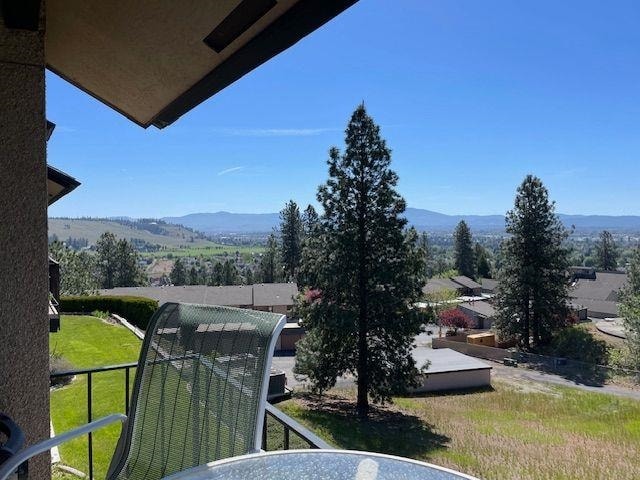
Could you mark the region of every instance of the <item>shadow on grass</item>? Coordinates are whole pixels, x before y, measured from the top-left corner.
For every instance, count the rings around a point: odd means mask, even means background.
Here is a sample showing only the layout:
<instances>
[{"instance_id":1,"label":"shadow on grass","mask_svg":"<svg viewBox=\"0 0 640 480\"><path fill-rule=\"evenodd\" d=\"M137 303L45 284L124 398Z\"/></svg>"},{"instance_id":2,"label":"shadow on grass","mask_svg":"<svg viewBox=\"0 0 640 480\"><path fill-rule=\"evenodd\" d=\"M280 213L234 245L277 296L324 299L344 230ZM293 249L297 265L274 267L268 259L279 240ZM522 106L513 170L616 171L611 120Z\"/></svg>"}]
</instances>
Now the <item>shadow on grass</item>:
<instances>
[{"instance_id":1,"label":"shadow on grass","mask_svg":"<svg viewBox=\"0 0 640 480\"><path fill-rule=\"evenodd\" d=\"M490 385L486 386L465 388L464 389L446 390L442 390L431 392L422 392L410 393L402 396L409 398L429 398L433 397L454 396L463 396L471 394L480 393L488 393L493 392L496 390Z\"/></svg>"},{"instance_id":2,"label":"shadow on grass","mask_svg":"<svg viewBox=\"0 0 640 480\"><path fill-rule=\"evenodd\" d=\"M357 418L354 403L336 395L325 395L320 398L310 394L301 394L296 397L304 403L305 408L296 413L296 417L310 424L314 430L322 431L325 439L328 433L332 438L331 442L338 448L378 452L407 457L418 458L437 450L447 448L450 438L435 432L432 426L419 417L381 407L371 406L369 418L365 420Z\"/></svg>"},{"instance_id":3,"label":"shadow on grass","mask_svg":"<svg viewBox=\"0 0 640 480\"><path fill-rule=\"evenodd\" d=\"M558 366L549 365L544 363L528 363L529 368L549 374L557 375L566 379L580 385L599 387L604 386L609 376L609 372L596 366L590 367Z\"/></svg>"}]
</instances>

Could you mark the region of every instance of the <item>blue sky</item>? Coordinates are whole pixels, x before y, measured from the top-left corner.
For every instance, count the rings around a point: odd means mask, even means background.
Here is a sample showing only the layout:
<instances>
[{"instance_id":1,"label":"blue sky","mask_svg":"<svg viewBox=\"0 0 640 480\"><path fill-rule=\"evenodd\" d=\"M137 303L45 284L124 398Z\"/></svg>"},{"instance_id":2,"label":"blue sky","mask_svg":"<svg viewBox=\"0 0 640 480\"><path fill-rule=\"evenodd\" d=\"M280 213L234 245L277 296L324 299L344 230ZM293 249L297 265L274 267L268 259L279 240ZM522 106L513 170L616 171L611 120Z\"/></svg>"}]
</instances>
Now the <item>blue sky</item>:
<instances>
[{"instance_id":1,"label":"blue sky","mask_svg":"<svg viewBox=\"0 0 640 480\"><path fill-rule=\"evenodd\" d=\"M640 214L640 27L640 2L628 1L401 0L361 0L356 6L163 130L141 128L54 75L47 73L47 117L58 126L48 145L48 162L76 177L83 185L49 209L50 216L163 216L224 210L234 212L275 212L290 198L304 205L315 200L316 187L327 179L326 158L330 145L343 146L343 132L351 112L363 100L393 151L393 168L400 174L399 190L410 206L452 214L501 214L512 206L515 189L527 172L541 176L561 212L576 214Z\"/></svg>"}]
</instances>

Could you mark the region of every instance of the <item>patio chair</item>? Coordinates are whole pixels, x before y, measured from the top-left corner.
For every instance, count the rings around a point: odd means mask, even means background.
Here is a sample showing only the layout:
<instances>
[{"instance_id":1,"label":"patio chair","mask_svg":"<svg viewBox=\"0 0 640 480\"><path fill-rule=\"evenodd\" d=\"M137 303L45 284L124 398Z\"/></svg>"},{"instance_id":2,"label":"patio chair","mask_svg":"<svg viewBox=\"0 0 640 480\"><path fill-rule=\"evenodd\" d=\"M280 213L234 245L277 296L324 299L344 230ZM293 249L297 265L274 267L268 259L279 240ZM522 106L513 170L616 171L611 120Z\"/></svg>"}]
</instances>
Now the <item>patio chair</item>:
<instances>
[{"instance_id":1,"label":"patio chair","mask_svg":"<svg viewBox=\"0 0 640 480\"><path fill-rule=\"evenodd\" d=\"M107 475L107 479L159 479L172 473L215 460L259 451L260 447L272 355L277 338L285 323L285 316L271 313L227 307L166 303L153 315L146 333L137 370L128 419L122 415L112 415L23 450L0 467L0 480L4 479L27 459L65 441L119 420L124 420L122 432Z\"/></svg>"}]
</instances>

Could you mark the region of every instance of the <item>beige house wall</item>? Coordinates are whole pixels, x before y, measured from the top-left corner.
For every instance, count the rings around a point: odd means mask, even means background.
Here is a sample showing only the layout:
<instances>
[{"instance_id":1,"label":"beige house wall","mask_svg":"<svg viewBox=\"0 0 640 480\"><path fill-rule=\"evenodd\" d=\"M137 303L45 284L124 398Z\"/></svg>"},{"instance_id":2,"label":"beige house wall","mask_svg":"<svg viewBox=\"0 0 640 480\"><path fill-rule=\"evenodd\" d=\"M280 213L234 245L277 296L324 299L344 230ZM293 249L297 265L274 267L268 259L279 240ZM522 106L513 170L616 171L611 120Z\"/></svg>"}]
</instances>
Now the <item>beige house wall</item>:
<instances>
[{"instance_id":1,"label":"beige house wall","mask_svg":"<svg viewBox=\"0 0 640 480\"><path fill-rule=\"evenodd\" d=\"M42 16L39 31L7 29L0 9L0 125L0 410L14 419L24 430L28 444L47 438L49 433L48 325L47 199L46 179L44 21ZM38 457L29 463L30 478L45 479L50 477L49 454Z\"/></svg>"}]
</instances>

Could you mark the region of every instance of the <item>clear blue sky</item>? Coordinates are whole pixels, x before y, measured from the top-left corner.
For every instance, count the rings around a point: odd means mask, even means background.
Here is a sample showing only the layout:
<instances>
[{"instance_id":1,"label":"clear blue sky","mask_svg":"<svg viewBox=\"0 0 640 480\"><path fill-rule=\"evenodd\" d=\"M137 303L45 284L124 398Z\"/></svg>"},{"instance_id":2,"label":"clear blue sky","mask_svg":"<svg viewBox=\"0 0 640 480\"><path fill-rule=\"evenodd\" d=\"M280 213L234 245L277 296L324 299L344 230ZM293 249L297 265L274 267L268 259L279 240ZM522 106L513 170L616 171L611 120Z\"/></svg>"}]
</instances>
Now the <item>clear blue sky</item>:
<instances>
[{"instance_id":1,"label":"clear blue sky","mask_svg":"<svg viewBox=\"0 0 640 480\"><path fill-rule=\"evenodd\" d=\"M400 176L399 190L410 206L448 213L481 214L503 213L511 207L516 186L528 172L542 177L562 213L587 214L640 214L640 5L639 1L390 0L362 0L344 14L164 129L144 130L51 73L47 75L47 117L58 125L48 145L48 162L75 176L83 185L49 209L52 216L161 216L224 210L235 212L275 212L290 198L304 205L315 200L316 187L327 179L326 158L330 145L343 146L343 131L351 112L363 99L393 151L393 167Z\"/></svg>"}]
</instances>

